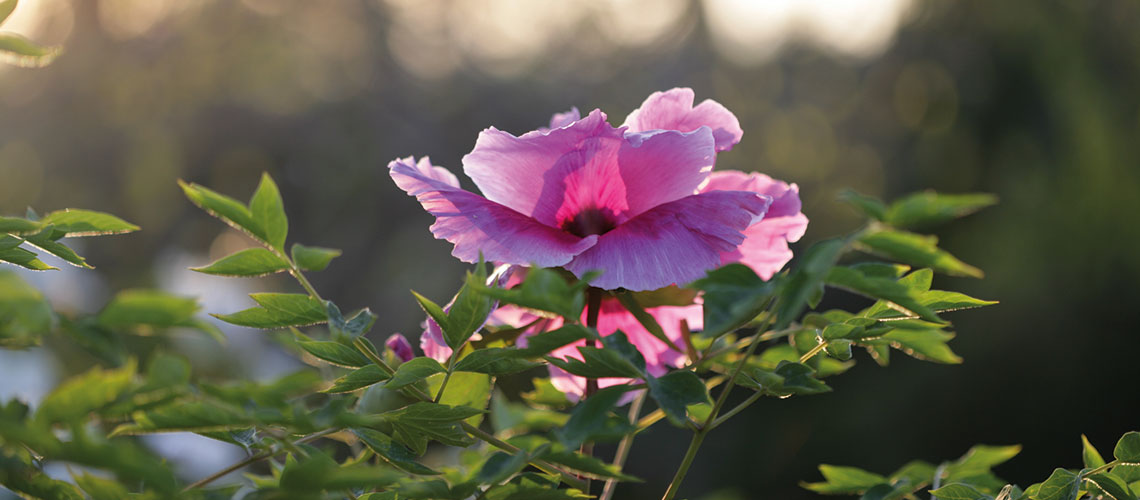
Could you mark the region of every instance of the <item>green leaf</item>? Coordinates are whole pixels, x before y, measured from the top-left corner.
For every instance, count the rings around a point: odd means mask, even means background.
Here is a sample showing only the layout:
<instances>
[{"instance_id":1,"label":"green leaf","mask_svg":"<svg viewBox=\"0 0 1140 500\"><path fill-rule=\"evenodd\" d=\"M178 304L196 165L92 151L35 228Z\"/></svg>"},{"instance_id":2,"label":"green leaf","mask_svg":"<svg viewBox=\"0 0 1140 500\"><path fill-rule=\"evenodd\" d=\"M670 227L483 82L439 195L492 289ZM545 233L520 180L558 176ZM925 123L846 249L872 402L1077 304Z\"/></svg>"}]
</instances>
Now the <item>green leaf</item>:
<instances>
[{"instance_id":1,"label":"green leaf","mask_svg":"<svg viewBox=\"0 0 1140 500\"><path fill-rule=\"evenodd\" d=\"M1114 457L1121 462L1134 463L1140 463L1140 432L1132 431L1123 435L1114 448Z\"/></svg>"},{"instance_id":2,"label":"green leaf","mask_svg":"<svg viewBox=\"0 0 1140 500\"><path fill-rule=\"evenodd\" d=\"M674 350L680 352L684 352L684 350L678 347L672 340L667 337L662 328L655 318L643 309L641 305L637 302L632 293L625 291L620 291L615 293L616 297L625 309L652 335Z\"/></svg>"},{"instance_id":3,"label":"green leaf","mask_svg":"<svg viewBox=\"0 0 1140 500\"><path fill-rule=\"evenodd\" d=\"M977 445L968 450L963 456L953 463L946 467L946 477L951 480L963 479L987 473L994 467L1015 457L1022 450L1020 445L997 446Z\"/></svg>"},{"instance_id":4,"label":"green leaf","mask_svg":"<svg viewBox=\"0 0 1140 500\"><path fill-rule=\"evenodd\" d=\"M857 468L823 464L818 467L826 482L802 484L806 489L823 494L860 494L870 488L887 482L886 477Z\"/></svg>"},{"instance_id":5,"label":"green leaf","mask_svg":"<svg viewBox=\"0 0 1140 500\"><path fill-rule=\"evenodd\" d=\"M931 329L913 330L895 329L880 337L890 342L892 346L915 358L949 364L959 364L963 359L958 356L946 345L947 341L953 338L953 334L939 330Z\"/></svg>"},{"instance_id":6,"label":"green leaf","mask_svg":"<svg viewBox=\"0 0 1140 500\"><path fill-rule=\"evenodd\" d=\"M46 47L30 41L22 36L12 33L0 33L0 59L11 64L22 67L42 67L51 63L61 52L61 47Z\"/></svg>"},{"instance_id":7,"label":"green leaf","mask_svg":"<svg viewBox=\"0 0 1140 500\"><path fill-rule=\"evenodd\" d=\"M521 393L521 397L533 406L541 407L560 408L565 408L571 406L571 402L567 399L566 395L554 387L549 378L533 378L532 382L534 389L530 392Z\"/></svg>"},{"instance_id":8,"label":"green leaf","mask_svg":"<svg viewBox=\"0 0 1140 500\"><path fill-rule=\"evenodd\" d=\"M420 381L434 374L446 372L446 368L432 358L424 357L417 357L401 364L397 369L394 375L385 383L385 387L392 389L399 389Z\"/></svg>"},{"instance_id":9,"label":"green leaf","mask_svg":"<svg viewBox=\"0 0 1140 500\"><path fill-rule=\"evenodd\" d=\"M25 234L39 232L43 225L42 223L20 218L6 217L0 216L0 233ZM4 4L0 4L1 9Z\"/></svg>"},{"instance_id":10,"label":"green leaf","mask_svg":"<svg viewBox=\"0 0 1140 500\"><path fill-rule=\"evenodd\" d=\"M901 231L881 230L862 235L858 241L860 249L908 264L920 267L929 267L939 272L955 276L962 276L980 278L985 275L982 271L961 261L949 253L937 247L937 237L927 236Z\"/></svg>"},{"instance_id":11,"label":"green leaf","mask_svg":"<svg viewBox=\"0 0 1140 500\"><path fill-rule=\"evenodd\" d=\"M886 218L887 208L882 201L875 198L858 193L854 191L848 190L840 194L840 200L848 203L858 209L866 216L875 220L883 220Z\"/></svg>"},{"instance_id":12,"label":"green leaf","mask_svg":"<svg viewBox=\"0 0 1140 500\"><path fill-rule=\"evenodd\" d=\"M1136 496L1130 489L1127 483L1112 474L1103 473L1089 475L1086 479L1098 487L1114 500L1137 500Z\"/></svg>"},{"instance_id":13,"label":"green leaf","mask_svg":"<svg viewBox=\"0 0 1140 500\"><path fill-rule=\"evenodd\" d=\"M53 317L51 309L41 293L21 278L17 273L6 270L0 270L0 346L16 348L38 344L40 337L51 330Z\"/></svg>"},{"instance_id":14,"label":"green leaf","mask_svg":"<svg viewBox=\"0 0 1140 500\"><path fill-rule=\"evenodd\" d=\"M233 227L242 231L264 242L269 242L264 231L256 220L248 207L235 199L215 192L205 187L195 184L178 181L188 199L210 214L220 219Z\"/></svg>"},{"instance_id":15,"label":"green leaf","mask_svg":"<svg viewBox=\"0 0 1140 500\"><path fill-rule=\"evenodd\" d=\"M856 269L848 267L834 267L827 273L826 280L829 285L840 288L876 299L880 299L889 302L888 306L907 315L912 315L933 323L943 324L944 322L928 307L921 303L917 292L906 285L895 280L867 276Z\"/></svg>"},{"instance_id":16,"label":"green leaf","mask_svg":"<svg viewBox=\"0 0 1140 500\"><path fill-rule=\"evenodd\" d=\"M468 273L466 283L460 290L453 301L447 313L448 319L446 327L441 330L446 344L453 349L459 349L486 321L494 305L494 299L480 292L475 288L480 283L484 283L487 278L485 266L481 264L476 267L476 273Z\"/></svg>"},{"instance_id":17,"label":"green leaf","mask_svg":"<svg viewBox=\"0 0 1140 500\"><path fill-rule=\"evenodd\" d=\"M502 452L495 452L486 460L480 469L476 474L475 479L482 483L494 485L506 480L515 474L522 471L527 465L530 457L524 450L514 454L510 454Z\"/></svg>"},{"instance_id":18,"label":"green leaf","mask_svg":"<svg viewBox=\"0 0 1140 500\"><path fill-rule=\"evenodd\" d=\"M638 378L642 377L641 371L620 353L612 349L605 349L588 346L581 346L577 348L582 357L581 360L571 357L564 360L553 356L546 356L545 359L552 364L570 373L588 378L602 378L611 377Z\"/></svg>"},{"instance_id":19,"label":"green leaf","mask_svg":"<svg viewBox=\"0 0 1140 500\"><path fill-rule=\"evenodd\" d=\"M301 349L318 358L332 364L352 368L357 368L372 364L370 360L357 350L336 342L326 341L298 340L297 344Z\"/></svg>"},{"instance_id":20,"label":"green leaf","mask_svg":"<svg viewBox=\"0 0 1140 500\"><path fill-rule=\"evenodd\" d=\"M565 466L585 476L597 479L616 479L620 481L642 482L638 478L622 473L619 467L605 462L591 455L587 455L568 449L560 443L552 442L543 437L531 434L510 438L508 442L530 453L535 457L549 462Z\"/></svg>"},{"instance_id":21,"label":"green leaf","mask_svg":"<svg viewBox=\"0 0 1140 500\"><path fill-rule=\"evenodd\" d=\"M241 326L266 329L293 326L304 326L327 322L326 306L310 296L302 294L262 293L256 293L250 295L261 307L252 308L226 315L211 314L215 317L225 322Z\"/></svg>"},{"instance_id":22,"label":"green leaf","mask_svg":"<svg viewBox=\"0 0 1140 500\"><path fill-rule=\"evenodd\" d=\"M770 371L759 368L753 369L749 377L742 377L737 381L741 385L777 397L786 397L794 394L803 395L817 394L831 391L831 388L821 381L815 378L816 372L809 366L794 361L780 360L775 369Z\"/></svg>"},{"instance_id":23,"label":"green leaf","mask_svg":"<svg viewBox=\"0 0 1140 500\"><path fill-rule=\"evenodd\" d=\"M706 386L695 373L687 371L675 371L658 378L650 377L647 381L650 394L658 404L672 424L682 428L688 420L685 407L695 404L711 402Z\"/></svg>"},{"instance_id":24,"label":"green leaf","mask_svg":"<svg viewBox=\"0 0 1140 500\"><path fill-rule=\"evenodd\" d=\"M93 266L86 263L86 260L69 247L57 241L65 235L53 226L48 225L43 231L30 235L24 237L26 242L41 250L49 253L71 264L82 268L93 269Z\"/></svg>"},{"instance_id":25,"label":"green leaf","mask_svg":"<svg viewBox=\"0 0 1140 500\"><path fill-rule=\"evenodd\" d=\"M90 495L93 500L127 500L132 498L126 487L118 482L111 480L95 476L85 472L79 476L75 476L73 471L73 478L78 486L84 491Z\"/></svg>"},{"instance_id":26,"label":"green leaf","mask_svg":"<svg viewBox=\"0 0 1140 500\"><path fill-rule=\"evenodd\" d=\"M958 194L941 194L931 191L926 191L909 195L891 204L884 217L880 219L894 226L902 228L921 228L939 224L971 214L983 208L996 204L998 200L995 195L980 193Z\"/></svg>"},{"instance_id":27,"label":"green leaf","mask_svg":"<svg viewBox=\"0 0 1140 500\"><path fill-rule=\"evenodd\" d=\"M510 401L499 391L495 391L491 399L490 414L490 419L492 426L496 433L511 431L513 435L522 432L538 430L543 431L563 426L570 417L565 413L533 408L527 405Z\"/></svg>"},{"instance_id":28,"label":"green leaf","mask_svg":"<svg viewBox=\"0 0 1140 500\"><path fill-rule=\"evenodd\" d=\"M520 358L527 352L517 349L493 348L485 348L476 350L459 360L455 367L455 371L475 372L498 376L522 372L542 365Z\"/></svg>"},{"instance_id":29,"label":"green leaf","mask_svg":"<svg viewBox=\"0 0 1140 500\"><path fill-rule=\"evenodd\" d=\"M59 500L84 500L84 495L77 490L74 485L50 477L41 470L5 449L0 449L0 484L14 492L21 493L23 498L37 498Z\"/></svg>"},{"instance_id":30,"label":"green leaf","mask_svg":"<svg viewBox=\"0 0 1140 500\"><path fill-rule=\"evenodd\" d=\"M66 237L76 237L120 234L138 231L139 227L110 214L94 211L78 209L66 209L47 213L40 221L46 225L53 225L57 231L63 232Z\"/></svg>"},{"instance_id":31,"label":"green leaf","mask_svg":"<svg viewBox=\"0 0 1140 500\"><path fill-rule=\"evenodd\" d=\"M694 282L689 286L703 291L704 325L703 336L716 337L742 326L755 318L769 301L774 291L773 282L766 282L747 266L738 263L734 263L708 272L706 277Z\"/></svg>"},{"instance_id":32,"label":"green leaf","mask_svg":"<svg viewBox=\"0 0 1140 500\"><path fill-rule=\"evenodd\" d=\"M194 271L212 275L242 277L257 277L284 271L289 269L289 264L272 252L263 248L249 248L235 253L212 263L204 267L190 268Z\"/></svg>"},{"instance_id":33,"label":"green leaf","mask_svg":"<svg viewBox=\"0 0 1140 500\"><path fill-rule=\"evenodd\" d=\"M404 474L390 468L372 466L361 464L341 466L327 455L313 450L307 458L287 462L281 472L279 484L281 489L295 495L299 492L331 491L358 488L375 488L395 483ZM320 498L320 495L287 496L287 498Z\"/></svg>"},{"instance_id":34,"label":"green leaf","mask_svg":"<svg viewBox=\"0 0 1140 500\"><path fill-rule=\"evenodd\" d=\"M1082 433L1081 437L1082 441L1082 453L1083 463L1086 468L1094 469L1102 466L1106 463L1102 456L1090 442L1086 436Z\"/></svg>"},{"instance_id":35,"label":"green leaf","mask_svg":"<svg viewBox=\"0 0 1140 500\"><path fill-rule=\"evenodd\" d=\"M155 290L128 290L119 293L102 310L97 317L99 325L109 328L121 328L141 325L162 328L186 325L200 307L196 299L177 296Z\"/></svg>"},{"instance_id":36,"label":"green leaf","mask_svg":"<svg viewBox=\"0 0 1140 500\"><path fill-rule=\"evenodd\" d=\"M453 372L439 402L443 404L455 406L466 406L481 412L466 419L468 423L477 427L483 419L483 411L487 406L491 393L492 381L490 376L482 373L464 372ZM438 394L444 378L443 374L432 375L427 380L429 394Z\"/></svg>"},{"instance_id":37,"label":"green leaf","mask_svg":"<svg viewBox=\"0 0 1140 500\"><path fill-rule=\"evenodd\" d=\"M431 320L435 321L442 331L446 331L449 327L448 322L448 316L445 311L432 301L412 290L411 292L420 306L430 318Z\"/></svg>"},{"instance_id":38,"label":"green leaf","mask_svg":"<svg viewBox=\"0 0 1140 500\"><path fill-rule=\"evenodd\" d=\"M1076 500L1080 489L1081 477L1077 474L1061 468L1057 468L1046 481L1042 483L1036 495L1029 497L1033 500Z\"/></svg>"},{"instance_id":39,"label":"green leaf","mask_svg":"<svg viewBox=\"0 0 1140 500\"><path fill-rule=\"evenodd\" d=\"M332 393L343 393L350 392L367 387L388 379L389 375L378 366L374 364L368 364L345 375L335 380L332 386L321 392Z\"/></svg>"},{"instance_id":40,"label":"green leaf","mask_svg":"<svg viewBox=\"0 0 1140 500\"><path fill-rule=\"evenodd\" d=\"M473 442L459 424L462 420L481 413L483 411L464 406L453 406L424 402L417 402L406 407L374 416L385 422L390 423L395 431L395 438L410 448L417 456L425 453L428 440L435 440L448 445L464 447L469 445Z\"/></svg>"},{"instance_id":41,"label":"green leaf","mask_svg":"<svg viewBox=\"0 0 1140 500\"><path fill-rule=\"evenodd\" d=\"M175 432L214 432L240 430L261 423L279 423L275 421L260 422L252 416L234 407L210 401L183 401L146 411L137 412L132 415L133 423L121 424L112 431L111 436L130 435Z\"/></svg>"},{"instance_id":42,"label":"green leaf","mask_svg":"<svg viewBox=\"0 0 1140 500\"><path fill-rule=\"evenodd\" d=\"M44 263L38 259L36 254L18 246L24 241L20 238L4 234L6 235L0 235L0 262L7 262L27 269L39 271L52 270L59 269Z\"/></svg>"},{"instance_id":43,"label":"green leaf","mask_svg":"<svg viewBox=\"0 0 1140 500\"><path fill-rule=\"evenodd\" d=\"M585 295L583 291L588 285L588 276L570 285L563 276L554 270L543 268L530 268L527 272L527 276L521 285L510 289L493 288L481 283L468 282L479 292L506 303L555 313L568 318L580 318L585 305Z\"/></svg>"},{"instance_id":44,"label":"green leaf","mask_svg":"<svg viewBox=\"0 0 1140 500\"><path fill-rule=\"evenodd\" d=\"M83 374L70 378L53 390L41 403L36 414L36 421L48 424L63 422L77 422L91 412L96 411L110 404L126 393L131 386L137 366L133 360L119 369L105 370L97 366Z\"/></svg>"},{"instance_id":45,"label":"green leaf","mask_svg":"<svg viewBox=\"0 0 1140 500\"><path fill-rule=\"evenodd\" d=\"M18 0L5 0L0 3L0 23L3 23L10 15L14 10L18 4Z\"/></svg>"},{"instance_id":46,"label":"green leaf","mask_svg":"<svg viewBox=\"0 0 1140 500\"><path fill-rule=\"evenodd\" d=\"M334 340L349 342L369 332L378 317L367 308L362 309L346 320L337 306L332 301L325 301L327 318L329 323L329 330Z\"/></svg>"},{"instance_id":47,"label":"green leaf","mask_svg":"<svg viewBox=\"0 0 1140 500\"><path fill-rule=\"evenodd\" d=\"M284 245L288 231L288 222L281 197L277 186L273 180L267 173L263 173L261 180L250 201L249 208L253 219L264 232L266 243L280 251L284 252Z\"/></svg>"},{"instance_id":48,"label":"green leaf","mask_svg":"<svg viewBox=\"0 0 1140 500\"><path fill-rule=\"evenodd\" d=\"M585 327L578 325L567 325L551 331L542 332L526 338L527 347L519 349L519 353L528 357L541 357L559 348L577 341L592 337L591 332Z\"/></svg>"},{"instance_id":49,"label":"green leaf","mask_svg":"<svg viewBox=\"0 0 1140 500\"><path fill-rule=\"evenodd\" d=\"M558 489L559 484L558 479L543 475L524 473L513 479L507 484L494 486L486 491L484 496L485 500L578 500L594 498L576 489Z\"/></svg>"},{"instance_id":50,"label":"green leaf","mask_svg":"<svg viewBox=\"0 0 1140 500\"><path fill-rule=\"evenodd\" d=\"M772 330L781 330L786 328L797 319L809 301L820 292L824 280L828 275L845 246L845 242L839 239L823 240L809 248L804 254L798 266L789 276L784 287L778 304L777 313L778 318Z\"/></svg>"},{"instance_id":51,"label":"green leaf","mask_svg":"<svg viewBox=\"0 0 1140 500\"><path fill-rule=\"evenodd\" d=\"M436 475L440 473L417 462L415 456L404 446L394 442L390 437L378 431L364 428L356 428L351 431L370 449L385 461L398 468L413 474L424 475Z\"/></svg>"},{"instance_id":52,"label":"green leaf","mask_svg":"<svg viewBox=\"0 0 1140 500\"><path fill-rule=\"evenodd\" d=\"M565 426L555 431L555 435L564 446L569 449L574 449L603 429L609 417L610 412L629 388L622 386L612 386L600 390L584 400L575 407L570 418Z\"/></svg>"},{"instance_id":53,"label":"green leaf","mask_svg":"<svg viewBox=\"0 0 1140 500\"><path fill-rule=\"evenodd\" d=\"M331 261L342 254L342 250L319 247L310 247L295 243L291 248L291 252L292 258L298 267L304 270L315 271L322 271L327 268Z\"/></svg>"},{"instance_id":54,"label":"green leaf","mask_svg":"<svg viewBox=\"0 0 1140 500\"><path fill-rule=\"evenodd\" d=\"M957 483L955 484L949 484L936 490L931 490L930 493L939 500L993 500L993 497L983 493L966 484Z\"/></svg>"}]
</instances>

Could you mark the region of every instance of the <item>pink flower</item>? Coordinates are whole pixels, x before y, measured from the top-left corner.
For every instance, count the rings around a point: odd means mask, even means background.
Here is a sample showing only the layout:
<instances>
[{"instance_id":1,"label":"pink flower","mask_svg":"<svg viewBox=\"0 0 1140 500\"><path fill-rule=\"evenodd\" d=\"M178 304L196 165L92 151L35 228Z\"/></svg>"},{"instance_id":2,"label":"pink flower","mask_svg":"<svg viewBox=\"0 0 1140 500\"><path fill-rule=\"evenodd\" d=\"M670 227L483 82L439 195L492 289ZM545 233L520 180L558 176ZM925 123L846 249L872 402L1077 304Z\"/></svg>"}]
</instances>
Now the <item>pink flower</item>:
<instances>
[{"instance_id":1,"label":"pink flower","mask_svg":"<svg viewBox=\"0 0 1140 500\"><path fill-rule=\"evenodd\" d=\"M672 349L666 344L648 332L616 299L608 298L602 301L598 316L597 331L603 336L609 336L620 329L645 358L647 371L654 376L664 375L670 367L681 367L689 360L685 354ZM645 310L656 319L669 339L677 346L684 346L680 324L683 319L692 331L703 329L703 308L699 303L686 306L662 306L649 308ZM549 366L553 386L566 394L571 401L577 401L585 393L587 380L583 377L573 375L555 366ZM519 347L526 347L527 337L543 331L553 330L562 326L563 322L561 318L543 320L517 340ZM552 351L550 355L563 359L571 358L583 359L576 347L588 345L584 339ZM597 378L599 388L630 383L632 379L620 378ZM522 316L513 325L524 324L538 318L537 316ZM581 320L585 322L585 311Z\"/></svg>"},{"instance_id":2,"label":"pink flower","mask_svg":"<svg viewBox=\"0 0 1140 500\"><path fill-rule=\"evenodd\" d=\"M717 151L730 149L743 135L735 116L711 100L692 108L692 91L684 88L652 95L620 128L613 128L599 109L578 120L575 112L555 116L548 129L515 136L491 127L481 133L473 151L463 158L464 170L485 196L461 190L454 175L422 158L418 163L408 158L389 163L390 174L398 186L417 199L437 219L430 229L436 237L454 243L453 255L466 262L477 262L481 253L487 260L511 264L564 267L578 276L595 269L604 272L592 285L607 289L651 290L674 284L686 284L725 262L724 255L736 252L745 241L745 230L762 220L773 198L754 190L700 189L710 176Z\"/></svg>"},{"instance_id":3,"label":"pink flower","mask_svg":"<svg viewBox=\"0 0 1140 500\"><path fill-rule=\"evenodd\" d=\"M414 353L410 344L404 336L398 333L394 333L385 341L385 346L392 351L395 356L402 361L406 362L415 357Z\"/></svg>"},{"instance_id":4,"label":"pink flower","mask_svg":"<svg viewBox=\"0 0 1140 500\"><path fill-rule=\"evenodd\" d=\"M722 253L722 264L740 262L751 267L763 280L768 280L794 256L787 243L798 241L806 231L808 220L801 212L801 203L798 193L798 186L773 179L766 175L758 173L747 174L737 171L720 171L711 173L708 183L701 188L701 192L746 190L764 194L774 199L764 218L748 227L744 232L745 241L732 251Z\"/></svg>"}]
</instances>

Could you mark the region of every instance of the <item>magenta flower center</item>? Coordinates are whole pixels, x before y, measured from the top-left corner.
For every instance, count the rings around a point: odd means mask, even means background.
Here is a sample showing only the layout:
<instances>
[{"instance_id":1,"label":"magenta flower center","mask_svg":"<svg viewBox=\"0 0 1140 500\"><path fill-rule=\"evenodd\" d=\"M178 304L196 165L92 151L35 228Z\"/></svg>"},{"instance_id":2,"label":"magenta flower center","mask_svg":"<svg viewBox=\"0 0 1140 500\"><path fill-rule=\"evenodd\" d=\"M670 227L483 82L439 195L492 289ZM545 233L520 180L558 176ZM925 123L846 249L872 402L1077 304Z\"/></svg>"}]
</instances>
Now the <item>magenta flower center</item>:
<instances>
[{"instance_id":1,"label":"magenta flower center","mask_svg":"<svg viewBox=\"0 0 1140 500\"><path fill-rule=\"evenodd\" d=\"M601 235L613 229L617 226L617 217L613 215L611 211L607 209L591 208L586 208L576 214L572 217L562 220L559 225L565 231L579 237L585 237L589 235Z\"/></svg>"}]
</instances>

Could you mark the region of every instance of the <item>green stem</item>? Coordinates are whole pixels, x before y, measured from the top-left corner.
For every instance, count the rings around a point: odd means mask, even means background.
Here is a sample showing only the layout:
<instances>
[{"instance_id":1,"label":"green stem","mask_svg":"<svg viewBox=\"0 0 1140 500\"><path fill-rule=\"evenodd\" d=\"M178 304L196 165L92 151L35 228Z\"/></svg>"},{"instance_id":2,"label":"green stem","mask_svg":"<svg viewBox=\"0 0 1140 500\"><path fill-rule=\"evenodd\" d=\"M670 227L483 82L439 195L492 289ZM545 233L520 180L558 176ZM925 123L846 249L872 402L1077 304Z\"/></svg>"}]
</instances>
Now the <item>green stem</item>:
<instances>
[{"instance_id":1,"label":"green stem","mask_svg":"<svg viewBox=\"0 0 1140 500\"><path fill-rule=\"evenodd\" d=\"M453 350L451 355L448 360L447 369L437 394L432 402L439 403L444 393L444 391L452 375L459 353L463 346L462 345Z\"/></svg>"},{"instance_id":2,"label":"green stem","mask_svg":"<svg viewBox=\"0 0 1140 500\"><path fill-rule=\"evenodd\" d=\"M805 363L811 359L825 348L827 343L822 341L806 353L799 358L799 363Z\"/></svg>"},{"instance_id":3,"label":"green stem","mask_svg":"<svg viewBox=\"0 0 1140 500\"><path fill-rule=\"evenodd\" d=\"M1114 460L1103 465L1093 469L1084 474L1083 477L1087 477L1094 474L1104 471L1114 466L1119 464L1119 460Z\"/></svg>"},{"instance_id":4,"label":"green stem","mask_svg":"<svg viewBox=\"0 0 1140 500\"><path fill-rule=\"evenodd\" d=\"M623 467L637 433L633 432L625 435L620 442L613 461L613 465L620 469ZM629 415L629 421L633 422L637 421L644 402L646 398L646 393L642 391L634 400L631 404ZM609 478L606 482L599 500L610 500L616 489L617 481L613 478Z\"/></svg>"},{"instance_id":5,"label":"green stem","mask_svg":"<svg viewBox=\"0 0 1140 500\"><path fill-rule=\"evenodd\" d=\"M763 394L760 392L755 392L744 401L724 414L716 418L710 426L710 431L714 429L730 418L757 401Z\"/></svg>"},{"instance_id":6,"label":"green stem","mask_svg":"<svg viewBox=\"0 0 1140 500\"><path fill-rule=\"evenodd\" d=\"M677 473L672 481L662 499L665 500L671 500L676 496L677 492L701 445L705 436L705 430L696 432L693 438L679 468Z\"/></svg>"}]
</instances>

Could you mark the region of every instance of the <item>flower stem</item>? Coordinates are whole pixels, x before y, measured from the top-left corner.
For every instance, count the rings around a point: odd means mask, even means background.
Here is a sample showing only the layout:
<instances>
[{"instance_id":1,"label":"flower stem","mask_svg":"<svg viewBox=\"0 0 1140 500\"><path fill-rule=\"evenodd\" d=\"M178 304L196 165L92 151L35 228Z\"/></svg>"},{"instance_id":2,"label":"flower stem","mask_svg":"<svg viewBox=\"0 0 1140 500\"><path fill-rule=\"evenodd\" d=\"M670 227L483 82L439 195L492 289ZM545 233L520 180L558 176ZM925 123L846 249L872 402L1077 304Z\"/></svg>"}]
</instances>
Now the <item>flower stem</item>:
<instances>
[{"instance_id":1,"label":"flower stem","mask_svg":"<svg viewBox=\"0 0 1140 500\"><path fill-rule=\"evenodd\" d=\"M285 451L289 448L336 432L340 429L327 429L301 438L289 444L289 447L284 446L275 450L268 450L262 451L227 467L187 486L183 490L184 492L205 486L226 475L245 467L277 455Z\"/></svg>"},{"instance_id":2,"label":"flower stem","mask_svg":"<svg viewBox=\"0 0 1140 500\"><path fill-rule=\"evenodd\" d=\"M703 429L695 434L676 474L663 497L663 500L672 500L675 496L702 443L706 433Z\"/></svg>"},{"instance_id":3,"label":"flower stem","mask_svg":"<svg viewBox=\"0 0 1140 500\"><path fill-rule=\"evenodd\" d=\"M637 432L633 432L625 435L620 442L613 461L613 465L620 469L623 467L628 455ZM628 418L630 422L636 422L638 418L647 394L643 392L632 401ZM616 479L610 478L606 482L599 500L610 500L615 492L617 483Z\"/></svg>"}]
</instances>

